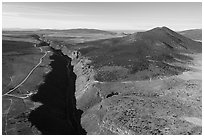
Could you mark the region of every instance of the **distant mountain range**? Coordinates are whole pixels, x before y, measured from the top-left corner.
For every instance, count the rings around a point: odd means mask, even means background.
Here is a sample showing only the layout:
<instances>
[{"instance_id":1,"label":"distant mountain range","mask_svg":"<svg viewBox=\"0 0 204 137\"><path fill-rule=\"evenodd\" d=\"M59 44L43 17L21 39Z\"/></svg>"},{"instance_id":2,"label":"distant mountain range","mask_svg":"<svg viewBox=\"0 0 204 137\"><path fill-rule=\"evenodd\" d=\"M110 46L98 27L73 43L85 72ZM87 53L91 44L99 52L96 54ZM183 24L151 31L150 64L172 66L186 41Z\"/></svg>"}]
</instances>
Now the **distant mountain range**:
<instances>
[{"instance_id":1,"label":"distant mountain range","mask_svg":"<svg viewBox=\"0 0 204 137\"><path fill-rule=\"evenodd\" d=\"M84 28L72 29L62 29L64 30L58 29L29 29L13 28L6 28L8 29L3 29L3 31L33 31L37 33L41 33L45 34L50 33L61 33L59 32L63 33L80 34L78 33L83 34L105 34L114 35L118 33L112 31L108 31L96 29L88 29Z\"/></svg>"},{"instance_id":2,"label":"distant mountain range","mask_svg":"<svg viewBox=\"0 0 204 137\"><path fill-rule=\"evenodd\" d=\"M33 31L40 30L37 28L32 28L28 29L24 28L3 28L2 31Z\"/></svg>"},{"instance_id":3,"label":"distant mountain range","mask_svg":"<svg viewBox=\"0 0 204 137\"><path fill-rule=\"evenodd\" d=\"M202 29L190 29L192 30L188 30L177 32L180 34L191 39L196 40L202 40Z\"/></svg>"},{"instance_id":4,"label":"distant mountain range","mask_svg":"<svg viewBox=\"0 0 204 137\"><path fill-rule=\"evenodd\" d=\"M5 31L34 31L40 33L57 33L61 32L66 33L80 34L78 33L85 34L103 34L114 35L118 33L124 34L125 35L134 33L139 32L144 32L144 30L111 30L105 31L107 30L91 29L84 28L68 29L43 29L33 28L29 29L15 28L6 28L2 30ZM184 36L194 40L202 40L202 29L191 29L189 30L179 31L178 33Z\"/></svg>"},{"instance_id":5,"label":"distant mountain range","mask_svg":"<svg viewBox=\"0 0 204 137\"><path fill-rule=\"evenodd\" d=\"M74 33L89 34L109 34L113 35L117 33L114 32L101 30L95 29L85 29L87 28L83 29L82 28L78 29L71 29L59 30L55 29L57 30L53 29L42 29L37 31L40 32L40 31L44 33L50 33L48 32L57 33L61 32L64 33L71 33L76 34Z\"/></svg>"}]
</instances>

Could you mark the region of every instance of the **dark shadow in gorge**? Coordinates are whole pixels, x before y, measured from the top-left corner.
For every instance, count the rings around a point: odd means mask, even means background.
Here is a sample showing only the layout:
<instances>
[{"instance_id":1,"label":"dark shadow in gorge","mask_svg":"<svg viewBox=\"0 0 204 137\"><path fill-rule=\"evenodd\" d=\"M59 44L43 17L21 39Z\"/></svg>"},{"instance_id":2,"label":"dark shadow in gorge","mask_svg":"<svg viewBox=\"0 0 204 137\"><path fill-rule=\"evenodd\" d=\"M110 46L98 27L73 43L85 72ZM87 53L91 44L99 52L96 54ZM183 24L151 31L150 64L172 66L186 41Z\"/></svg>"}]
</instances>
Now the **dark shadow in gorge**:
<instances>
[{"instance_id":1,"label":"dark shadow in gorge","mask_svg":"<svg viewBox=\"0 0 204 137\"><path fill-rule=\"evenodd\" d=\"M68 57L62 54L60 50L52 49L54 53L49 59L53 60L50 64L52 71L45 76L44 82L39 88L37 94L33 95L31 99L35 102L41 102L43 105L32 111L29 116L29 121L31 121L32 125L36 127L42 134L51 135L82 135L87 133L81 126L80 122L82 111L76 108L75 87L76 74L73 71L73 66L71 66L71 59Z\"/></svg>"}]
</instances>

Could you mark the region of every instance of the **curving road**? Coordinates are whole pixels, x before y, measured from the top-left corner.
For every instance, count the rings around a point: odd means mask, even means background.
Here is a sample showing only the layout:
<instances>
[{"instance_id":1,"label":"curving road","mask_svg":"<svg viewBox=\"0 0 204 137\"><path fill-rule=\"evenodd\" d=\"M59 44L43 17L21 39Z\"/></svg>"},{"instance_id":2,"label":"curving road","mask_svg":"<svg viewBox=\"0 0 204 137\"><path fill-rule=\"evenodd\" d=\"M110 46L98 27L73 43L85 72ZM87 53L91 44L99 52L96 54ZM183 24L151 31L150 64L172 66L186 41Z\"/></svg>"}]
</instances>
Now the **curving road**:
<instances>
[{"instance_id":1,"label":"curving road","mask_svg":"<svg viewBox=\"0 0 204 137\"><path fill-rule=\"evenodd\" d=\"M20 83L15 87L4 94L1 96L9 95L9 93L10 93L21 86L29 77L38 66L42 63L43 59L47 54L49 51L48 51L43 52L45 53L40 59L38 64L32 69L22 81L21 83ZM44 50L40 47L39 47L41 51L42 53L43 51ZM34 45L35 47L37 46L35 45Z\"/></svg>"}]
</instances>

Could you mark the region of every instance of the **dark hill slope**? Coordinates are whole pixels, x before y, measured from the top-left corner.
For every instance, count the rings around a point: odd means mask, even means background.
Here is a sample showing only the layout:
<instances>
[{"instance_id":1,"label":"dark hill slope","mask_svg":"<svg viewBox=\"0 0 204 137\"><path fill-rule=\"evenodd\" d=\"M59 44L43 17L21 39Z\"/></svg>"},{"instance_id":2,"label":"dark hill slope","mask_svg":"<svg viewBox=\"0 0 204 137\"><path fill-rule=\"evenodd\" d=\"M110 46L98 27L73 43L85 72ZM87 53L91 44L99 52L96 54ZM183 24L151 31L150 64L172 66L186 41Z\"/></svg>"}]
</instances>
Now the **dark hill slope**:
<instances>
[{"instance_id":1,"label":"dark hill slope","mask_svg":"<svg viewBox=\"0 0 204 137\"><path fill-rule=\"evenodd\" d=\"M151 30L130 35L125 37L109 39L83 43L77 45L76 48L80 51L82 55L89 57L92 61L92 65L99 71L97 78L98 80L107 81L113 81L121 79L129 79L130 77L134 77L134 79L148 79L146 78L168 75L174 75L182 72L187 69L180 67L168 64L174 62L187 61L191 60L191 58L181 53L194 53L201 52L201 42L196 42L181 35L165 27L160 28L156 28ZM110 68L114 66L120 66L118 71L114 70ZM139 76L139 73L143 77L135 77L132 75ZM102 68L106 67L106 70ZM123 72L125 68L126 72ZM107 70L108 65L109 70Z\"/></svg>"}]
</instances>

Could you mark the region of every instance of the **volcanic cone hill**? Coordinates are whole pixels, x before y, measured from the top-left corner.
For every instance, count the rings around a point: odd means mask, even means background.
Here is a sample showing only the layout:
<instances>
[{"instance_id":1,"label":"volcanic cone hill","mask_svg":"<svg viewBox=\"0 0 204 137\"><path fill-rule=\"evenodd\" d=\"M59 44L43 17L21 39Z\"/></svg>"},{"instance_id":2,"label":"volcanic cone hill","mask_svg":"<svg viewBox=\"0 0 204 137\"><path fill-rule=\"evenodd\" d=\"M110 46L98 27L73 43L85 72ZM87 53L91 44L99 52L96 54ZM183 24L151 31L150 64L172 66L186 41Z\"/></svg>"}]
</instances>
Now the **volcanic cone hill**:
<instances>
[{"instance_id":1,"label":"volcanic cone hill","mask_svg":"<svg viewBox=\"0 0 204 137\"><path fill-rule=\"evenodd\" d=\"M153 42L158 42L156 41L162 42L166 45L169 46L174 49L179 50L186 50L186 52L201 52L201 45L200 43L200 47L198 43L175 32L166 27L158 28L160 27L156 28L155 28L146 32L143 32L136 34L136 39L149 40L151 40Z\"/></svg>"},{"instance_id":2,"label":"volcanic cone hill","mask_svg":"<svg viewBox=\"0 0 204 137\"><path fill-rule=\"evenodd\" d=\"M178 63L187 62L192 59L184 54L189 53L198 53L202 51L201 44L200 42L196 42L177 33L173 31L166 27L156 28L145 32L140 32L120 38L115 38L82 43L78 44L75 48L79 49L82 55L87 57L91 59L92 61L91 65L95 67L98 72L95 78L100 81L114 81L123 79L124 80L132 79L137 80L141 80L158 77L159 76L165 76L176 75L182 72L187 70L180 65L175 66L170 64L170 63L174 62Z\"/></svg>"}]
</instances>

